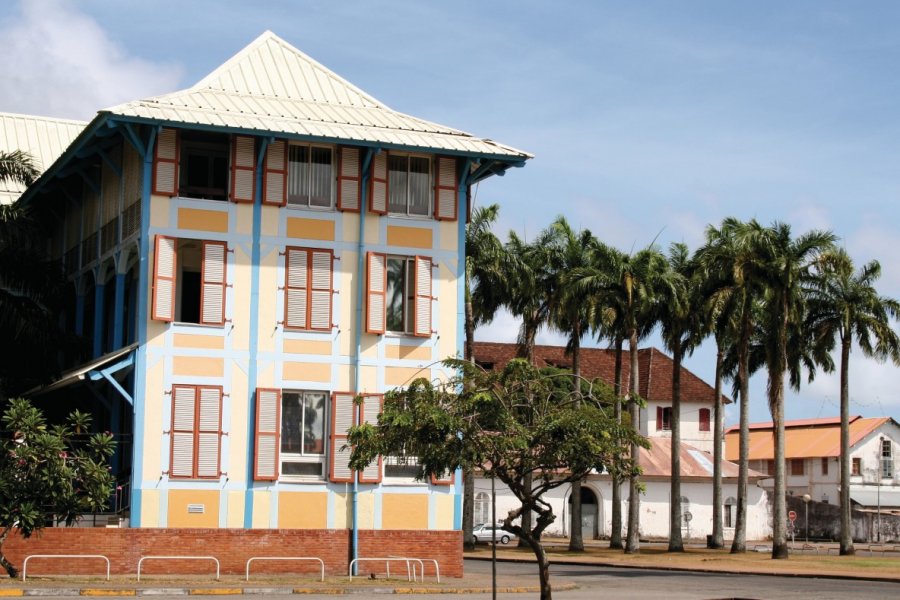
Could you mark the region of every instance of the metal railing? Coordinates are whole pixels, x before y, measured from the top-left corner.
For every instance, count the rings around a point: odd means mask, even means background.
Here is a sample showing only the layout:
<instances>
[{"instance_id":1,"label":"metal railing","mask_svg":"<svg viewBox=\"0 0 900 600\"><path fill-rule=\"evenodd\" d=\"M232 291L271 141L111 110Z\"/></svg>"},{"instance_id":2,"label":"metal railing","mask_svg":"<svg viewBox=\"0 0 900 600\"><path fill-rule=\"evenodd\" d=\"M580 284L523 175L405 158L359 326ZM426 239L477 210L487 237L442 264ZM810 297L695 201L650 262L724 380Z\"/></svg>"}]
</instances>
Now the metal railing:
<instances>
[{"instance_id":1,"label":"metal railing","mask_svg":"<svg viewBox=\"0 0 900 600\"><path fill-rule=\"evenodd\" d=\"M424 563L427 562L434 564L436 582L440 584L440 575L438 561L434 559L413 557L399 557L391 556L390 558L404 559L413 562L417 562L420 566L422 577L422 581L424 582L425 575L424 570ZM416 581L415 572L415 565L413 565L413 580Z\"/></svg>"},{"instance_id":2,"label":"metal railing","mask_svg":"<svg viewBox=\"0 0 900 600\"><path fill-rule=\"evenodd\" d=\"M390 562L401 562L405 563L407 570L407 581L416 581L412 578L414 571L414 565L411 572L411 560L404 558L378 557L368 557L366 558L357 558L352 560L349 566L349 570L348 575L351 582L353 578L354 565L364 561L375 561L384 562L386 567L386 577L390 578Z\"/></svg>"},{"instance_id":3,"label":"metal railing","mask_svg":"<svg viewBox=\"0 0 900 600\"><path fill-rule=\"evenodd\" d=\"M250 568L251 562L264 560L283 561L289 560L300 561L317 561L320 565L320 581L324 582L325 578L325 572L324 561L317 557L267 557L252 557L246 561L246 580L249 581L250 573Z\"/></svg>"},{"instance_id":4,"label":"metal railing","mask_svg":"<svg viewBox=\"0 0 900 600\"><path fill-rule=\"evenodd\" d=\"M139 560L137 570L137 581L140 581L142 563L146 560L210 560L214 562L216 566L216 575L215 579L218 581L220 577L220 564L217 558L210 556L144 556Z\"/></svg>"},{"instance_id":5,"label":"metal railing","mask_svg":"<svg viewBox=\"0 0 900 600\"><path fill-rule=\"evenodd\" d=\"M73 558L86 559L103 559L106 563L106 579L110 581L110 561L105 555L81 555L59 554L38 554L36 555L30 555L25 558L23 562L22 575L22 582L26 579L28 561L33 558L47 559L54 558L64 558L69 559Z\"/></svg>"}]
</instances>

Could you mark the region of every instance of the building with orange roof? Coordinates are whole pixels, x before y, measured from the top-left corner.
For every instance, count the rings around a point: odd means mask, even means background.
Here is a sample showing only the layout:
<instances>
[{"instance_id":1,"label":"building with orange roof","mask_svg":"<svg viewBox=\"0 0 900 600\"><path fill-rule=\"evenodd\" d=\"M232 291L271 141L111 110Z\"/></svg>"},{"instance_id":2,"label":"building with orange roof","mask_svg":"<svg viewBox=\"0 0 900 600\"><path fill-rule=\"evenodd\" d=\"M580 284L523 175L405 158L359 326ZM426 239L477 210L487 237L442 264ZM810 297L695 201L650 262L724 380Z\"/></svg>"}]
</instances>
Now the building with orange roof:
<instances>
[{"instance_id":1,"label":"building with orange roof","mask_svg":"<svg viewBox=\"0 0 900 600\"><path fill-rule=\"evenodd\" d=\"M864 418L860 416L850 416L851 501L856 509L900 513L900 476L897 463L898 447L900 443L900 425L891 417ZM788 494L801 497L808 493L814 502L839 503L840 461L840 418L821 418L790 421L785 422L785 452ZM769 474L774 474L773 423L767 422L750 425L750 468ZM739 427L731 427L726 432L726 459L732 461L738 460ZM772 479L762 481L762 486L772 489Z\"/></svg>"}]
</instances>

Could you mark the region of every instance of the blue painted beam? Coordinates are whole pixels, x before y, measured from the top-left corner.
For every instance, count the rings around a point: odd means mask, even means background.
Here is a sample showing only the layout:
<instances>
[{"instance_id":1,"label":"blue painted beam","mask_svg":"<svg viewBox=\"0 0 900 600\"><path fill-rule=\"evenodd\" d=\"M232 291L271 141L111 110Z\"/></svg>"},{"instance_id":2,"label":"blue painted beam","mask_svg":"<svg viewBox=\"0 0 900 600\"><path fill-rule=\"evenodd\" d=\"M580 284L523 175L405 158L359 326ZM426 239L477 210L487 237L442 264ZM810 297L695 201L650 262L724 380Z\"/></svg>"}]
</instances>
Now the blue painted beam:
<instances>
[{"instance_id":1,"label":"blue painted beam","mask_svg":"<svg viewBox=\"0 0 900 600\"><path fill-rule=\"evenodd\" d=\"M122 178L122 171L121 166L116 164L111 158L105 149L100 149L98 152L102 159L114 172L118 177Z\"/></svg>"}]
</instances>

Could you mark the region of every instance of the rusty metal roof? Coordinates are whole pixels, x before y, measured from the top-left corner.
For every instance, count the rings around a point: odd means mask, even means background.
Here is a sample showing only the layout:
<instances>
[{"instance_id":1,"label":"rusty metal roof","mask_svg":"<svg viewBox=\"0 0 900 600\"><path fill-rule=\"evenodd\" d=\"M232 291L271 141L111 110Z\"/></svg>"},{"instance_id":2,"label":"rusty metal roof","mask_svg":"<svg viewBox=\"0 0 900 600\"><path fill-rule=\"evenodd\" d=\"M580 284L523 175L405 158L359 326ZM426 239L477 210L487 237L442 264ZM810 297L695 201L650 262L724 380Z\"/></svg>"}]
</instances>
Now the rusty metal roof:
<instances>
[{"instance_id":1,"label":"rusty metal roof","mask_svg":"<svg viewBox=\"0 0 900 600\"><path fill-rule=\"evenodd\" d=\"M798 458L840 457L840 418L827 418L791 421L785 422L785 459ZM769 460L774 458L773 423L759 423L751 425L749 460ZM888 417L868 418L853 415L850 419L850 443L851 447L880 426L892 419ZM726 459L731 460L738 460L739 427L731 427L725 432L726 446Z\"/></svg>"},{"instance_id":2,"label":"rusty metal roof","mask_svg":"<svg viewBox=\"0 0 900 600\"><path fill-rule=\"evenodd\" d=\"M660 438L652 437L648 439L651 446L649 450L641 447L639 457L639 463L643 471L643 477L661 477L668 478L671 474L671 440L667 438ZM680 448L681 477L686 479L697 478L713 478L713 454L698 449L682 442ZM722 461L722 476L726 479L738 477L738 465L732 462ZM750 470L749 475L751 480L768 478L767 475Z\"/></svg>"}]
</instances>

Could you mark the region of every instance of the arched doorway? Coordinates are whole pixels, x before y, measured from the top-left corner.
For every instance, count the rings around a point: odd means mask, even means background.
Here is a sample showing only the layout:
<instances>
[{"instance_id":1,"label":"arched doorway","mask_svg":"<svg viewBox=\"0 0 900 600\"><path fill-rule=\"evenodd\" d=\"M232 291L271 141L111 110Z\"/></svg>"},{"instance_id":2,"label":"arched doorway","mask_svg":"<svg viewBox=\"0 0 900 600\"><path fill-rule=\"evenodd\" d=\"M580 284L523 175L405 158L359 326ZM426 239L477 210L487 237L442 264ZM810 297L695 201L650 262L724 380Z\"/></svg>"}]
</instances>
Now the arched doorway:
<instances>
[{"instance_id":1,"label":"arched doorway","mask_svg":"<svg viewBox=\"0 0 900 600\"><path fill-rule=\"evenodd\" d=\"M582 533L583 539L598 539L600 535L600 519L599 508L600 504L597 495L591 488L586 485L582 484L581 490L582 520ZM569 493L568 502L568 508L571 512L572 496Z\"/></svg>"}]
</instances>

